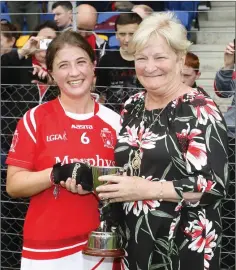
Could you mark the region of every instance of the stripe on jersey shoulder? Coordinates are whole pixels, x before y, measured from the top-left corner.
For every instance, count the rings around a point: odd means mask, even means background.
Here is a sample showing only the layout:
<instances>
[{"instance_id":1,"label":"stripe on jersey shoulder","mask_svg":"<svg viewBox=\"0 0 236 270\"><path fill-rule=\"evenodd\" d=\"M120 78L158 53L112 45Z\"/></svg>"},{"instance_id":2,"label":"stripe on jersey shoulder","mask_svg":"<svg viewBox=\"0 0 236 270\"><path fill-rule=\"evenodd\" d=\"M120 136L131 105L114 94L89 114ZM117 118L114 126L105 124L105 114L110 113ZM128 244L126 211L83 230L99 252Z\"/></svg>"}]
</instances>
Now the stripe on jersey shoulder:
<instances>
[{"instance_id":1,"label":"stripe on jersey shoulder","mask_svg":"<svg viewBox=\"0 0 236 270\"><path fill-rule=\"evenodd\" d=\"M36 142L36 128L35 113L36 109L41 105L39 105L28 111L24 114L23 119L24 126L26 130L34 142L35 144Z\"/></svg>"},{"instance_id":2,"label":"stripe on jersey shoulder","mask_svg":"<svg viewBox=\"0 0 236 270\"><path fill-rule=\"evenodd\" d=\"M35 107L30 111L30 117L35 133L36 131L36 123L34 115L35 111L38 107L39 105Z\"/></svg>"},{"instance_id":3,"label":"stripe on jersey shoulder","mask_svg":"<svg viewBox=\"0 0 236 270\"><path fill-rule=\"evenodd\" d=\"M97 114L99 117L101 119L112 127L117 133L119 132L121 127L120 122L120 115L108 108L103 105L99 104L99 110Z\"/></svg>"}]
</instances>

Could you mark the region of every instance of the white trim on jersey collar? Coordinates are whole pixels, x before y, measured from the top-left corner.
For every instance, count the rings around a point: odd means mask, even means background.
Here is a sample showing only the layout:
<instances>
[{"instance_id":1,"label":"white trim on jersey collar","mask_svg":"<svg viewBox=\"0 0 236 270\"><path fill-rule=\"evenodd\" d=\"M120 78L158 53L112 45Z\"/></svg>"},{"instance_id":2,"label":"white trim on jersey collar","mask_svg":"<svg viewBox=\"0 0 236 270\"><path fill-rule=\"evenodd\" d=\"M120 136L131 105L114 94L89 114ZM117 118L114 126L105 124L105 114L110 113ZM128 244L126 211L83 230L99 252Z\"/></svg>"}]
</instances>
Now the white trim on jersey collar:
<instances>
[{"instance_id":1,"label":"white trim on jersey collar","mask_svg":"<svg viewBox=\"0 0 236 270\"><path fill-rule=\"evenodd\" d=\"M62 103L61 102L60 98L58 97L59 102L65 114L69 117L76 120L86 120L94 116L95 105L95 101L94 104L93 112L84 114L80 114L68 112L66 111L65 110Z\"/></svg>"},{"instance_id":2,"label":"white trim on jersey collar","mask_svg":"<svg viewBox=\"0 0 236 270\"><path fill-rule=\"evenodd\" d=\"M93 112L85 114L78 114L69 112L65 112L66 115L71 118L77 120L86 120L94 116L94 113Z\"/></svg>"}]
</instances>

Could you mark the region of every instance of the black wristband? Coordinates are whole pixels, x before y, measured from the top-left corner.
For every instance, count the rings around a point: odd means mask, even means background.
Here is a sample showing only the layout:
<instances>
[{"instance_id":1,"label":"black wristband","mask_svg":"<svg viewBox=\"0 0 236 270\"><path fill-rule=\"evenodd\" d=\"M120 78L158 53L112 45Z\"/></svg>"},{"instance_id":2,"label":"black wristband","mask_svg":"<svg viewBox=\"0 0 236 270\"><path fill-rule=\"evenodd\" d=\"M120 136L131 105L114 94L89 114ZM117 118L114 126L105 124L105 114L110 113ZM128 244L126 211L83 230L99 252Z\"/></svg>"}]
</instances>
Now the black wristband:
<instances>
[{"instance_id":1,"label":"black wristband","mask_svg":"<svg viewBox=\"0 0 236 270\"><path fill-rule=\"evenodd\" d=\"M93 182L92 171L89 165L83 163L77 162L76 163L72 163L63 165L61 167L61 163L58 163L53 166L52 175L51 174L51 179L54 184L59 184L61 180L62 181L66 181L68 178L72 178L76 180L76 185L80 184L84 190L91 191L92 191L93 187Z\"/></svg>"}]
</instances>

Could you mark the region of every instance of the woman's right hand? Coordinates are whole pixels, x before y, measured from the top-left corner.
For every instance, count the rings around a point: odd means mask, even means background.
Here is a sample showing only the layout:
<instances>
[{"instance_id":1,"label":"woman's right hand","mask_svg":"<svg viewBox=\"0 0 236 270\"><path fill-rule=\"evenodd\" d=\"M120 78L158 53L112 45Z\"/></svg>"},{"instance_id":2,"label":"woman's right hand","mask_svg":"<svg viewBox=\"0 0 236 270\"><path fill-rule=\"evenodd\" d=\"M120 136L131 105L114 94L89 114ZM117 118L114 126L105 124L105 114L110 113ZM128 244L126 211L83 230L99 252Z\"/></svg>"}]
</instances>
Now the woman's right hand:
<instances>
[{"instance_id":1,"label":"woman's right hand","mask_svg":"<svg viewBox=\"0 0 236 270\"><path fill-rule=\"evenodd\" d=\"M65 188L69 191L73 193L76 193L81 195L85 195L90 193L92 192L83 190L82 186L78 184L77 186L76 184L76 180L71 178L69 178L65 181L67 182L63 181L60 182L61 186Z\"/></svg>"},{"instance_id":2,"label":"woman's right hand","mask_svg":"<svg viewBox=\"0 0 236 270\"><path fill-rule=\"evenodd\" d=\"M26 56L34 54L38 49L39 51L39 43L42 38L43 40L43 37L32 36L25 44L22 48L18 49L18 53L20 57L26 57Z\"/></svg>"},{"instance_id":3,"label":"woman's right hand","mask_svg":"<svg viewBox=\"0 0 236 270\"><path fill-rule=\"evenodd\" d=\"M226 46L224 54L224 69L233 69L234 64L235 50L235 44L232 42L231 42Z\"/></svg>"},{"instance_id":4,"label":"woman's right hand","mask_svg":"<svg viewBox=\"0 0 236 270\"><path fill-rule=\"evenodd\" d=\"M33 65L33 75L34 75L38 74L36 75L40 78L39 79L45 80L43 79L47 78L47 83L45 84L50 85L56 84L55 83L53 79L48 72L49 71L47 71L42 67L38 65ZM39 84L43 82L36 80L32 80L31 83Z\"/></svg>"}]
</instances>

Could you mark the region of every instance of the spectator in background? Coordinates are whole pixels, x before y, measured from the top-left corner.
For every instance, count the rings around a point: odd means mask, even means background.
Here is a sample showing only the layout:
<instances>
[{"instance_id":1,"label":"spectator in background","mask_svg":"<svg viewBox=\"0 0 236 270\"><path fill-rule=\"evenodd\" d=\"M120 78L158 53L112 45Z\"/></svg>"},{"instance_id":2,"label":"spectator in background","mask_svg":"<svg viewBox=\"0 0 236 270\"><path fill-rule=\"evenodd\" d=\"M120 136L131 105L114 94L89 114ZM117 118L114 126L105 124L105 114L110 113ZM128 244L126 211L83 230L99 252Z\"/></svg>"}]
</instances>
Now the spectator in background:
<instances>
[{"instance_id":1,"label":"spectator in background","mask_svg":"<svg viewBox=\"0 0 236 270\"><path fill-rule=\"evenodd\" d=\"M56 23L60 31L64 31L69 29L72 28L72 20L73 16L72 13L73 7L70 1L57 1L59 2L55 2L52 6L52 12L55 16L54 15L54 20Z\"/></svg>"},{"instance_id":2,"label":"spectator in background","mask_svg":"<svg viewBox=\"0 0 236 270\"><path fill-rule=\"evenodd\" d=\"M125 11L132 10L135 4L136 5L140 5L140 1L115 1L117 2L113 2L112 6L112 10L115 11L115 10L120 11ZM165 1L145 1L145 5L146 5L153 9L155 12L164 11L165 7Z\"/></svg>"},{"instance_id":3,"label":"spectator in background","mask_svg":"<svg viewBox=\"0 0 236 270\"><path fill-rule=\"evenodd\" d=\"M103 12L112 11L112 3L114 2L110 1L79 1L79 2L84 4L88 4L92 6L99 12ZM77 2L78 4L78 1Z\"/></svg>"},{"instance_id":4,"label":"spectator in background","mask_svg":"<svg viewBox=\"0 0 236 270\"><path fill-rule=\"evenodd\" d=\"M46 50L38 50L39 46L39 39L46 38L52 39L56 37L56 31L58 31L56 24L52 21L47 21L36 27L35 31L25 45L20 49L12 51L1 56L1 91L2 117L10 117L13 119L10 123L7 118L2 119L2 132L5 134L11 134L12 130L14 130L16 122L15 123L16 118L21 117L29 108L33 108L39 104L50 100L58 96L58 90L56 86L50 86L40 82L36 84L32 84L34 67L38 72L38 69L46 69L46 64L45 62ZM4 148L9 149L9 137L7 137L8 141L4 142ZM37 80L41 80L40 73Z\"/></svg>"},{"instance_id":5,"label":"spectator in background","mask_svg":"<svg viewBox=\"0 0 236 270\"><path fill-rule=\"evenodd\" d=\"M42 11L38 1L7 1L8 9L9 9L9 13L22 13L20 14L12 14L10 15L11 19L11 21L13 24L18 26L21 31L24 29L24 18L26 18L27 26L27 30L29 31L33 31L33 30L40 22L40 14ZM38 13L36 14L29 14L31 13Z\"/></svg>"},{"instance_id":6,"label":"spectator in background","mask_svg":"<svg viewBox=\"0 0 236 270\"><path fill-rule=\"evenodd\" d=\"M232 223L230 226L231 220L229 219L235 220L235 132L236 110L235 98L236 88L236 82L235 59L235 39L234 42L231 42L226 46L224 54L224 67L218 71L216 75L214 84L215 92L219 97L224 98L228 98L233 96L232 104L224 115L225 120L228 128L229 150L229 178L230 182L228 192L228 197L231 200L226 200L222 205L222 217L226 217L228 219L222 219L222 223L224 234L228 237L235 237L235 227ZM228 239L224 246L224 251L229 252L232 250L235 250L235 241L228 241ZM227 265L232 266L232 270L235 265L235 260L228 256L223 260Z\"/></svg>"},{"instance_id":7,"label":"spectator in background","mask_svg":"<svg viewBox=\"0 0 236 270\"><path fill-rule=\"evenodd\" d=\"M30 84L32 81L32 74L28 71L32 71L33 67L38 66L42 67L42 68L46 69L46 65L45 61L46 51L39 49L39 44L40 40L45 39L52 39L56 37L58 29L57 25L52 21L46 21L35 28L31 36L24 46L20 49L14 50L1 56L1 62L2 68L1 70L2 78L1 82L4 84Z\"/></svg>"},{"instance_id":8,"label":"spectator in background","mask_svg":"<svg viewBox=\"0 0 236 270\"><path fill-rule=\"evenodd\" d=\"M234 96L232 103L228 110L225 114L224 116L228 127L229 133L230 138L235 138L235 128L236 114L235 102L236 80L236 71L234 70L235 58L235 42L230 42L226 47L224 54L224 67L220 70L216 74L214 86L216 94L220 97L223 98L228 98Z\"/></svg>"},{"instance_id":9,"label":"spectator in background","mask_svg":"<svg viewBox=\"0 0 236 270\"><path fill-rule=\"evenodd\" d=\"M14 25L13 24L6 21L1 21L1 30L0 28L1 36L0 51L2 55L6 53L11 52L12 48L16 48L15 47L16 42L20 35L18 31L18 28Z\"/></svg>"},{"instance_id":10,"label":"spectator in background","mask_svg":"<svg viewBox=\"0 0 236 270\"><path fill-rule=\"evenodd\" d=\"M102 58L97 68L96 73L97 77L96 86L96 92L101 96L101 102L105 101L111 105L108 106L117 111L121 111L121 106L128 97L135 93L139 91L140 84L139 84L135 73L134 66L133 56L128 54L128 45L134 33L137 29L142 20L142 18L136 13L121 13L118 17L115 23L116 38L120 41L120 49L115 51L110 51L105 54Z\"/></svg>"},{"instance_id":11,"label":"spectator in background","mask_svg":"<svg viewBox=\"0 0 236 270\"><path fill-rule=\"evenodd\" d=\"M143 2L146 3L144 4L150 7L155 11L153 12L158 12L166 10L165 9L165 1L147 1ZM140 1L133 1L131 2L135 5L139 5L140 3Z\"/></svg>"},{"instance_id":12,"label":"spectator in background","mask_svg":"<svg viewBox=\"0 0 236 270\"><path fill-rule=\"evenodd\" d=\"M105 54L105 50L107 45L107 42L103 39L98 36L94 31L97 21L97 10L92 6L88 4L82 4L77 7L77 13L76 17L77 23L77 29L80 34L87 40L96 53L96 59L98 62L100 58Z\"/></svg>"},{"instance_id":13,"label":"spectator in background","mask_svg":"<svg viewBox=\"0 0 236 270\"><path fill-rule=\"evenodd\" d=\"M118 1L114 2L114 9L117 11L131 11L132 7L133 9L134 4L132 2L128 1Z\"/></svg>"},{"instance_id":14,"label":"spectator in background","mask_svg":"<svg viewBox=\"0 0 236 270\"><path fill-rule=\"evenodd\" d=\"M199 71L200 65L200 64L198 56L191 52L188 52L186 55L185 62L184 66L182 70L182 82L191 87L195 88L197 87L196 82L196 80L200 78L201 72Z\"/></svg>"},{"instance_id":15,"label":"spectator in background","mask_svg":"<svg viewBox=\"0 0 236 270\"><path fill-rule=\"evenodd\" d=\"M46 68L45 60L46 50L39 50L39 39L46 38L53 39L56 35L58 28L53 21L46 21L35 28L33 33L25 45L20 49L16 49L2 55L1 56L1 85L2 125L2 132L5 134L10 134L15 127L15 119L22 116L28 109L38 105L40 103L53 99L58 95L58 89L54 86L49 86L42 83L32 84L34 72L36 73L40 68L40 73L37 80L41 80L42 70ZM7 149L9 148L9 135L3 143L2 148ZM11 122L5 117L10 117L12 118Z\"/></svg>"},{"instance_id":16,"label":"spectator in background","mask_svg":"<svg viewBox=\"0 0 236 270\"><path fill-rule=\"evenodd\" d=\"M200 62L198 56L191 52L187 52L185 59L185 63L181 72L182 76L182 82L187 85L193 88L196 88L202 92L203 94L208 95L202 87L197 85L196 80L198 80L199 79L201 75L200 68Z\"/></svg>"},{"instance_id":17,"label":"spectator in background","mask_svg":"<svg viewBox=\"0 0 236 270\"><path fill-rule=\"evenodd\" d=\"M19 37L21 35L17 32L16 31L18 30L16 26L5 20L2 20L1 23L1 29L0 27L1 34L1 38L0 49L1 55L5 54L12 51L13 48L15 48L16 41ZM4 145L4 139L2 139L1 142L1 166L4 166L5 162L6 151L7 147L5 143ZM2 87L1 92L1 94L4 90L4 87ZM3 113L4 109L2 106L2 111ZM3 104L4 103L0 104L3 105Z\"/></svg>"},{"instance_id":18,"label":"spectator in background","mask_svg":"<svg viewBox=\"0 0 236 270\"><path fill-rule=\"evenodd\" d=\"M154 12L154 10L150 7L147 5L141 4L139 5L134 5L132 9L132 11L136 13L143 19L145 18Z\"/></svg>"}]
</instances>

